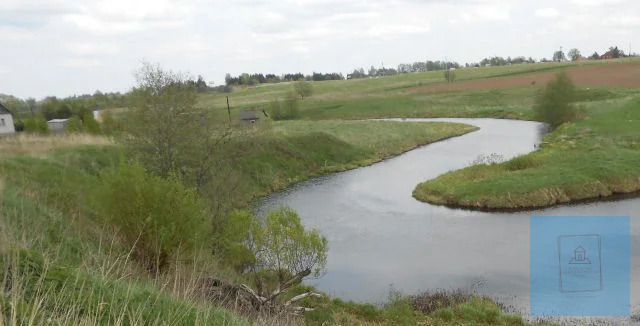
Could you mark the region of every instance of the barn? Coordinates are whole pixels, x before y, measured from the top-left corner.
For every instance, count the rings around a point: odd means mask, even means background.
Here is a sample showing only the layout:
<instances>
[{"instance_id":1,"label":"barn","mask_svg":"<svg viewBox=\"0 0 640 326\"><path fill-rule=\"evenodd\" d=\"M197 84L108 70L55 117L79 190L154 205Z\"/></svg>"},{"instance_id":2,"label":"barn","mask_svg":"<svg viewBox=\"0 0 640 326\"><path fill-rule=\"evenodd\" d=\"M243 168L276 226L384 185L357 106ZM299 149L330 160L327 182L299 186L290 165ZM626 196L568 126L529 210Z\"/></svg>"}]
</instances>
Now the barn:
<instances>
[{"instance_id":1,"label":"barn","mask_svg":"<svg viewBox=\"0 0 640 326\"><path fill-rule=\"evenodd\" d=\"M16 132L15 131L13 116L11 112L4 106L0 103L0 135L12 134Z\"/></svg>"}]
</instances>

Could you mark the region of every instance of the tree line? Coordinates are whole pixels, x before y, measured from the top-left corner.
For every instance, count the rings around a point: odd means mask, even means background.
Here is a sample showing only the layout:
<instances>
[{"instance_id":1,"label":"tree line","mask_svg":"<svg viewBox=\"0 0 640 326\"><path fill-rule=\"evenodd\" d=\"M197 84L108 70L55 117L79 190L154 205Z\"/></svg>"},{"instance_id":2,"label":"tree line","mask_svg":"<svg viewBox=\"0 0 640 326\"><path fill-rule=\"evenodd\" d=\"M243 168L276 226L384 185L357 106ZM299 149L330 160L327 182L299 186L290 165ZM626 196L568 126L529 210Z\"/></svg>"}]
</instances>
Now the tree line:
<instances>
[{"instance_id":1,"label":"tree line","mask_svg":"<svg viewBox=\"0 0 640 326\"><path fill-rule=\"evenodd\" d=\"M225 77L225 85L230 86L237 86L241 85L252 86L259 84L270 83L275 83L297 81L314 81L337 80L342 80L346 78L340 73L322 73L314 72L310 75L305 75L301 73L289 73L281 75L278 75L270 73L265 74L261 73L255 73L251 74L247 73L243 73L237 76L232 76L227 73Z\"/></svg>"}]
</instances>

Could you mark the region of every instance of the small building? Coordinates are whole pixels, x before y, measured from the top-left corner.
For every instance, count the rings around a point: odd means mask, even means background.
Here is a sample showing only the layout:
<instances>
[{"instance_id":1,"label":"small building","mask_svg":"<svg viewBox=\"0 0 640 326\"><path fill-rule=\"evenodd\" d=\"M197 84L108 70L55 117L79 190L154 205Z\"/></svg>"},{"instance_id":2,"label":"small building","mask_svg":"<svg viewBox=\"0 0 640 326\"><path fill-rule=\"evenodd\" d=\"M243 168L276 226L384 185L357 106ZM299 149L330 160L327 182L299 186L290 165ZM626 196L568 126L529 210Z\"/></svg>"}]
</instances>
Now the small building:
<instances>
[{"instance_id":1,"label":"small building","mask_svg":"<svg viewBox=\"0 0 640 326\"><path fill-rule=\"evenodd\" d=\"M15 133L15 128L14 124L13 115L7 108L0 103L0 135L4 135L11 134Z\"/></svg>"},{"instance_id":2,"label":"small building","mask_svg":"<svg viewBox=\"0 0 640 326\"><path fill-rule=\"evenodd\" d=\"M255 124L260 118L258 112L251 110L246 110L241 113L241 119L243 123L248 124Z\"/></svg>"},{"instance_id":3,"label":"small building","mask_svg":"<svg viewBox=\"0 0 640 326\"><path fill-rule=\"evenodd\" d=\"M62 132L66 129L69 119L52 119L47 122L49 131L54 132L52 133Z\"/></svg>"},{"instance_id":4,"label":"small building","mask_svg":"<svg viewBox=\"0 0 640 326\"><path fill-rule=\"evenodd\" d=\"M92 111L93 116L94 120L100 123L104 122L103 121L103 111L101 110L96 109Z\"/></svg>"}]
</instances>

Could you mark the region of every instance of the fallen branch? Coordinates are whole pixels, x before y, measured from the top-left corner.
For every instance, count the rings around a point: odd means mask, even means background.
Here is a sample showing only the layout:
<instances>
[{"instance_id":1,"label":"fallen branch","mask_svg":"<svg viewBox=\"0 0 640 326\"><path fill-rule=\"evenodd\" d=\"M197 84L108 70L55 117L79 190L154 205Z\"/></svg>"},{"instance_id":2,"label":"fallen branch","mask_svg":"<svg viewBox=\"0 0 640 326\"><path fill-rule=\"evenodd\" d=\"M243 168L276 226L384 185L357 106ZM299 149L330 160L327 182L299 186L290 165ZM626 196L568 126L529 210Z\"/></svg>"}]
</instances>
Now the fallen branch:
<instances>
[{"instance_id":1,"label":"fallen branch","mask_svg":"<svg viewBox=\"0 0 640 326\"><path fill-rule=\"evenodd\" d=\"M294 303L307 297L316 297L320 298L324 296L323 295L318 293L312 292L305 292L307 293L300 294L296 296L295 296L286 302L284 304L285 307L287 307Z\"/></svg>"}]
</instances>

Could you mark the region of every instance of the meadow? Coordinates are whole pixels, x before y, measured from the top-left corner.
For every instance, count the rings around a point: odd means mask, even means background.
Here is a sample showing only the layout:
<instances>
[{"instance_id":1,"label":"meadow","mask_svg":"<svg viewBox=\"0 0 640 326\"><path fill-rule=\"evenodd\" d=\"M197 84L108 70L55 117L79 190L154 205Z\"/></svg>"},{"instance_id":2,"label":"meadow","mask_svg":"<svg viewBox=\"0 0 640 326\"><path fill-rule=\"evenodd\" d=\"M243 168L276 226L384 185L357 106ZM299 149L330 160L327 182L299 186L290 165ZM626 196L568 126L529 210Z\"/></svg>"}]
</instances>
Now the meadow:
<instances>
[{"instance_id":1,"label":"meadow","mask_svg":"<svg viewBox=\"0 0 640 326\"><path fill-rule=\"evenodd\" d=\"M300 317L260 314L211 300L205 283L212 278L238 283L251 281L212 255L205 243L189 261L182 262L165 274L154 277L131 258L132 248L125 245L115 226L109 224L96 208L96 192L102 171L127 159L117 139L101 136L74 135L46 136L19 136L0 139L0 273L5 291L0 297L1 325L64 324L192 325L197 324L249 325L345 324L524 325L523 318L506 314L491 300L470 295L457 299L455 295L426 295L420 298L392 294L385 305L346 302L326 297L305 303L317 310ZM425 144L475 131L473 126L450 123L407 123L383 121L359 121L367 118L400 117L485 117L534 119L531 107L546 75L564 69L616 66L627 61L580 64L555 63L464 69L457 70L455 83L445 83L441 72L420 73L359 80L313 82L315 95L300 101L300 119L288 121L273 121L264 118L254 125L236 127L234 134L219 147L242 194L236 204L248 206L251 200L315 176L371 164ZM540 151L504 163L476 166L447 174L418 186L414 196L434 203L489 208L543 206L574 200L639 189L639 89L614 83L607 87L587 81L579 81L579 104L586 113L582 120L563 125L547 136ZM215 111L222 121L226 121L226 96L230 97L234 122L246 108L262 109L272 100L283 96L293 88L289 83L236 88L232 93L201 93L197 104Z\"/></svg>"},{"instance_id":2,"label":"meadow","mask_svg":"<svg viewBox=\"0 0 640 326\"><path fill-rule=\"evenodd\" d=\"M587 103L582 106L587 115L583 119L562 125L544 138L542 148L537 151L502 163L482 164L451 172L418 185L414 191L414 198L432 203L481 209L509 209L516 210L543 207L572 202L633 193L640 190L640 99L636 95L625 98Z\"/></svg>"}]
</instances>

